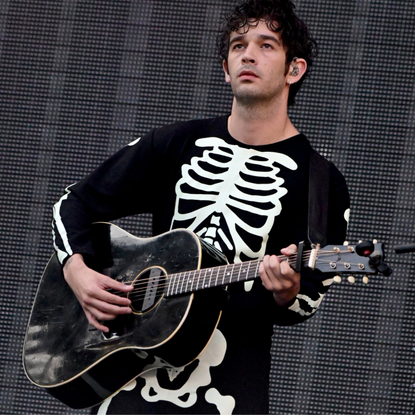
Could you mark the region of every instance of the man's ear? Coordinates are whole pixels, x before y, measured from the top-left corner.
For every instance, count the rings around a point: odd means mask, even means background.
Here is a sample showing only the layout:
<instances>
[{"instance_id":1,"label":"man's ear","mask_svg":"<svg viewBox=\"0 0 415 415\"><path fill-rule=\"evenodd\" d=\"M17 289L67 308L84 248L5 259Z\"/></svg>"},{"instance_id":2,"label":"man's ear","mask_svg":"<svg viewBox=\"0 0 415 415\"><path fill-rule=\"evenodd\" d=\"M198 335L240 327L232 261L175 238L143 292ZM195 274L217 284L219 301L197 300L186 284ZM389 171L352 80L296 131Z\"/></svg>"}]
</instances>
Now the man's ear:
<instances>
[{"instance_id":1,"label":"man's ear","mask_svg":"<svg viewBox=\"0 0 415 415\"><path fill-rule=\"evenodd\" d=\"M293 84L300 80L303 76L305 73L307 69L307 62L302 58L294 58L292 62L290 63L288 72L286 78L288 84Z\"/></svg>"},{"instance_id":2,"label":"man's ear","mask_svg":"<svg viewBox=\"0 0 415 415\"><path fill-rule=\"evenodd\" d=\"M228 84L229 83L231 82L229 72L228 66L228 62L225 60L223 60L223 68L225 75L225 80Z\"/></svg>"}]
</instances>

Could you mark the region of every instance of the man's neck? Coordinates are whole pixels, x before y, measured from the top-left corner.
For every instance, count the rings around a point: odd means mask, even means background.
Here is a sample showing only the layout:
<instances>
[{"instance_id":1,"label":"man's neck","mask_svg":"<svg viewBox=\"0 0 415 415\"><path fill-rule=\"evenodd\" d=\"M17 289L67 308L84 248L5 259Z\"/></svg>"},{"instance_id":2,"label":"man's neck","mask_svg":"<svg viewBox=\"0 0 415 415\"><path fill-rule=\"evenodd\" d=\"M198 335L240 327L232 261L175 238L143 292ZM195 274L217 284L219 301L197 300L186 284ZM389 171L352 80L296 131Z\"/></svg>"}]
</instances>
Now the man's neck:
<instances>
[{"instance_id":1,"label":"man's neck","mask_svg":"<svg viewBox=\"0 0 415 415\"><path fill-rule=\"evenodd\" d=\"M291 122L286 111L286 106L274 106L258 105L248 106L239 105L234 98L231 115L228 120L228 130L232 137L238 141L250 145L263 145L270 144L284 140L298 134L298 131Z\"/></svg>"}]
</instances>

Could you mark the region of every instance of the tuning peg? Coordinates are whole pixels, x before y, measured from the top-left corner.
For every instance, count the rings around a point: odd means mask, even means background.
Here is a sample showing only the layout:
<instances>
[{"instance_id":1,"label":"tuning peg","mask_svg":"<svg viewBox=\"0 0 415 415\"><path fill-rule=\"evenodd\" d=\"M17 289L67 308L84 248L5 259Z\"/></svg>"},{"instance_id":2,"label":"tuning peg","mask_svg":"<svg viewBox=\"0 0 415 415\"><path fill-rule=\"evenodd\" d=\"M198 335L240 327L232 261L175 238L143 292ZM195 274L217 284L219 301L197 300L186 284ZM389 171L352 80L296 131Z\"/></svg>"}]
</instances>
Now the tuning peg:
<instances>
[{"instance_id":1,"label":"tuning peg","mask_svg":"<svg viewBox=\"0 0 415 415\"><path fill-rule=\"evenodd\" d=\"M374 239L373 240L373 244L377 244L378 242L378 240Z\"/></svg>"},{"instance_id":2,"label":"tuning peg","mask_svg":"<svg viewBox=\"0 0 415 415\"><path fill-rule=\"evenodd\" d=\"M351 275L351 276L348 277L348 279L349 283L353 283L351 284L355 283L355 277Z\"/></svg>"},{"instance_id":3,"label":"tuning peg","mask_svg":"<svg viewBox=\"0 0 415 415\"><path fill-rule=\"evenodd\" d=\"M383 274L383 275L387 277L391 275L393 271L393 269L385 262L381 261L377 266L378 271Z\"/></svg>"},{"instance_id":4,"label":"tuning peg","mask_svg":"<svg viewBox=\"0 0 415 415\"><path fill-rule=\"evenodd\" d=\"M369 241L364 241L356 245L356 253L360 256L368 257L369 256L372 254L375 248L373 243Z\"/></svg>"},{"instance_id":5,"label":"tuning peg","mask_svg":"<svg viewBox=\"0 0 415 415\"><path fill-rule=\"evenodd\" d=\"M333 278L334 282L339 283L341 283L342 279L341 279L340 275L337 275Z\"/></svg>"},{"instance_id":6,"label":"tuning peg","mask_svg":"<svg viewBox=\"0 0 415 415\"><path fill-rule=\"evenodd\" d=\"M368 284L369 283L369 279L366 275L364 276L363 276L362 280L364 284Z\"/></svg>"},{"instance_id":7,"label":"tuning peg","mask_svg":"<svg viewBox=\"0 0 415 415\"><path fill-rule=\"evenodd\" d=\"M348 241L344 241L343 244L343 246L348 246L349 244L349 242Z\"/></svg>"}]
</instances>

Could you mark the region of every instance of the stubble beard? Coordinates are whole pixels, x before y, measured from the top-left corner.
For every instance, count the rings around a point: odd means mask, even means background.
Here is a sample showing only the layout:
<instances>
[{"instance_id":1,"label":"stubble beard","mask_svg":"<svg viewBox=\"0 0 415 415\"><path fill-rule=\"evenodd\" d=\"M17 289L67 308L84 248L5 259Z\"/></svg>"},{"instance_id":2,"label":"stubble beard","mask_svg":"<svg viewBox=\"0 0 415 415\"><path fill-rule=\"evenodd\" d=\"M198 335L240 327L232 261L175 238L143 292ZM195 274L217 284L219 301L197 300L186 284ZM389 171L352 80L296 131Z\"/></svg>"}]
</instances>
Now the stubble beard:
<instances>
[{"instance_id":1,"label":"stubble beard","mask_svg":"<svg viewBox=\"0 0 415 415\"><path fill-rule=\"evenodd\" d=\"M248 108L252 107L265 102L269 99L267 91L259 90L254 88L250 88L249 85L236 85L232 87L234 96L237 102L241 105Z\"/></svg>"},{"instance_id":2,"label":"stubble beard","mask_svg":"<svg viewBox=\"0 0 415 415\"><path fill-rule=\"evenodd\" d=\"M246 88L234 87L233 92L236 102L241 106L249 109L267 106L276 100L279 94L274 91L270 90L257 90Z\"/></svg>"}]
</instances>

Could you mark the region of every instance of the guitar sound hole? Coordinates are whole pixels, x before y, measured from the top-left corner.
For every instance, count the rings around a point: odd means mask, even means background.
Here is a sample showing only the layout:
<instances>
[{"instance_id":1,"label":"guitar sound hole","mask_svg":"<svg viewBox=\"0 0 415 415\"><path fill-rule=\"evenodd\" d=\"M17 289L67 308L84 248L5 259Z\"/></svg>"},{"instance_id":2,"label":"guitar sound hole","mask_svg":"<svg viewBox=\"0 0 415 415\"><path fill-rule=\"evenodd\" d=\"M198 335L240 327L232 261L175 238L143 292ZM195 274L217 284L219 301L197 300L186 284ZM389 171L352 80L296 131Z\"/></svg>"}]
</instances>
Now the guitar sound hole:
<instances>
[{"instance_id":1,"label":"guitar sound hole","mask_svg":"<svg viewBox=\"0 0 415 415\"><path fill-rule=\"evenodd\" d=\"M151 267L137 276L133 283L134 289L130 292L128 298L132 301L131 307L134 312L139 313L144 313L155 307L161 299L165 291L167 279L166 274L162 268L158 267Z\"/></svg>"}]
</instances>

